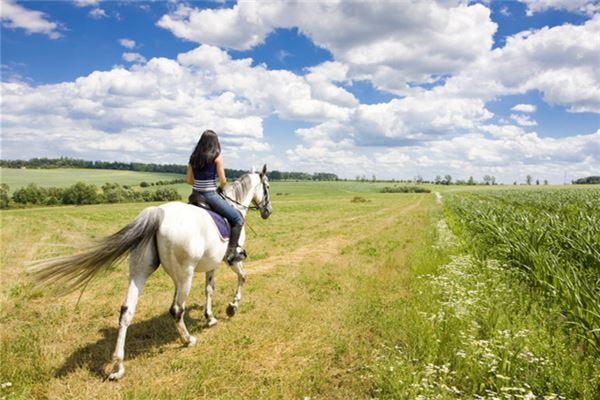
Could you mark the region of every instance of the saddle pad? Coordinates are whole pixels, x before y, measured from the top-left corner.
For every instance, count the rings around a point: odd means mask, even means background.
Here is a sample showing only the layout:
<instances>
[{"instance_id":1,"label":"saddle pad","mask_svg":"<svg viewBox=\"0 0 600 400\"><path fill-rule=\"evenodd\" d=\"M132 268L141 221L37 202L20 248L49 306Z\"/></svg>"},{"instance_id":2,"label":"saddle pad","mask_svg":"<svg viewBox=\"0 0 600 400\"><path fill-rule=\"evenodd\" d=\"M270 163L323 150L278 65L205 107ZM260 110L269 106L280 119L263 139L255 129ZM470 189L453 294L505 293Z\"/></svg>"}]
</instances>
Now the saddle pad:
<instances>
[{"instance_id":1,"label":"saddle pad","mask_svg":"<svg viewBox=\"0 0 600 400\"><path fill-rule=\"evenodd\" d=\"M227 220L219 214L215 212L210 210L206 210L212 218L215 224L218 229L220 237L223 241L229 240L230 234L230 226Z\"/></svg>"}]
</instances>

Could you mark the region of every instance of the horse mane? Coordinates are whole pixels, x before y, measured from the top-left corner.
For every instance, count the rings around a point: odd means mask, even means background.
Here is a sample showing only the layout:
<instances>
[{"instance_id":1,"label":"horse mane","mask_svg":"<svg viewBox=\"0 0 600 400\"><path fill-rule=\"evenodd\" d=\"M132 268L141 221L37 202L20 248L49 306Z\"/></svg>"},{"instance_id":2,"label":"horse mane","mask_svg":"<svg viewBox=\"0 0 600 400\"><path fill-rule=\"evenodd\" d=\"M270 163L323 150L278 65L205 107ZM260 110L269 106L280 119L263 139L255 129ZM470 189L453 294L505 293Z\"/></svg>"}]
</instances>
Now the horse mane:
<instances>
[{"instance_id":1,"label":"horse mane","mask_svg":"<svg viewBox=\"0 0 600 400\"><path fill-rule=\"evenodd\" d=\"M246 173L236 180L230 185L226 189L226 194L230 197L236 201L241 202L246 195L252 188L251 173Z\"/></svg>"}]
</instances>

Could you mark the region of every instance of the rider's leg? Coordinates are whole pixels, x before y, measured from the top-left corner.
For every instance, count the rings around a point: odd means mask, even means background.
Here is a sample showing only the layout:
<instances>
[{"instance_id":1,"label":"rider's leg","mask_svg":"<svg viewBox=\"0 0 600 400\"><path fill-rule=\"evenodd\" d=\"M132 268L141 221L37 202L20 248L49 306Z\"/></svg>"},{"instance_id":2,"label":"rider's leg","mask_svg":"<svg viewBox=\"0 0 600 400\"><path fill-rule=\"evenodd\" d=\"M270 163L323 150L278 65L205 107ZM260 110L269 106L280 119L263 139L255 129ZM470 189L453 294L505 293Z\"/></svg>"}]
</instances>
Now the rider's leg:
<instances>
[{"instance_id":1,"label":"rider's leg","mask_svg":"<svg viewBox=\"0 0 600 400\"><path fill-rule=\"evenodd\" d=\"M240 237L243 223L243 219L240 213L215 192L206 192L204 194L207 201L213 209L215 211L227 219L231 226L231 231L230 238L225 258L230 265L235 262L243 261L246 257L246 251L238 251Z\"/></svg>"}]
</instances>

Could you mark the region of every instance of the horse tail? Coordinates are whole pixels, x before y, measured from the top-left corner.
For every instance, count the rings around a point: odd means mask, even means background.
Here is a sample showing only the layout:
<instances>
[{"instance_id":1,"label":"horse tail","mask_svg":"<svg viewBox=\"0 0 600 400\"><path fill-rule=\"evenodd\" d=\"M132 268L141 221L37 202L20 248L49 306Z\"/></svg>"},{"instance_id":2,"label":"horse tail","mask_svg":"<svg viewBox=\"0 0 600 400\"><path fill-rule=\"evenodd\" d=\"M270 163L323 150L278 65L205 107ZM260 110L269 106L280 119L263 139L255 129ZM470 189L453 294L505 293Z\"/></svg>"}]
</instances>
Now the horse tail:
<instances>
[{"instance_id":1,"label":"horse tail","mask_svg":"<svg viewBox=\"0 0 600 400\"><path fill-rule=\"evenodd\" d=\"M153 206L145 209L129 224L117 232L100 240L80 253L72 255L56 257L35 262L28 270L37 286L53 285L57 294L63 295L86 286L95 276L99 272L112 266L125 256L128 252L153 240L163 219L164 212L161 208Z\"/></svg>"}]
</instances>

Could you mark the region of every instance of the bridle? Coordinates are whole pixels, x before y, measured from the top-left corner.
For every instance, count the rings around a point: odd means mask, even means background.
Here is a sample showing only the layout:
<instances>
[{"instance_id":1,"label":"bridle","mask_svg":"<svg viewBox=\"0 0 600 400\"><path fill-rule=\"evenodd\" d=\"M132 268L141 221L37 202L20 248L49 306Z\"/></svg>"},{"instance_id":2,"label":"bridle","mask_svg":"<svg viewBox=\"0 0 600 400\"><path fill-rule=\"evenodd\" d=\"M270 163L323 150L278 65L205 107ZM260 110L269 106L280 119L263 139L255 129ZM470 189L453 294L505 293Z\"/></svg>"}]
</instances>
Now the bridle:
<instances>
[{"instance_id":1,"label":"bridle","mask_svg":"<svg viewBox=\"0 0 600 400\"><path fill-rule=\"evenodd\" d=\"M228 196L224 192L220 192L221 197L244 209L249 210L256 210L261 211L266 208L270 205L270 200L269 193L266 186L264 176L263 176L258 184L253 187L253 192L257 186L262 184L263 190L263 198L260 202L253 205L246 206L234 199Z\"/></svg>"}]
</instances>

